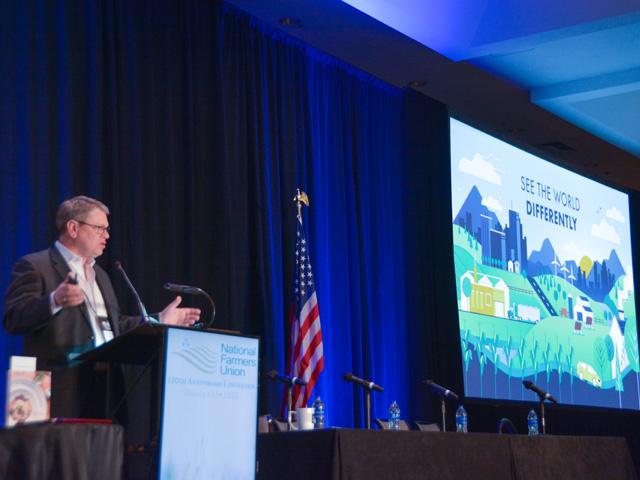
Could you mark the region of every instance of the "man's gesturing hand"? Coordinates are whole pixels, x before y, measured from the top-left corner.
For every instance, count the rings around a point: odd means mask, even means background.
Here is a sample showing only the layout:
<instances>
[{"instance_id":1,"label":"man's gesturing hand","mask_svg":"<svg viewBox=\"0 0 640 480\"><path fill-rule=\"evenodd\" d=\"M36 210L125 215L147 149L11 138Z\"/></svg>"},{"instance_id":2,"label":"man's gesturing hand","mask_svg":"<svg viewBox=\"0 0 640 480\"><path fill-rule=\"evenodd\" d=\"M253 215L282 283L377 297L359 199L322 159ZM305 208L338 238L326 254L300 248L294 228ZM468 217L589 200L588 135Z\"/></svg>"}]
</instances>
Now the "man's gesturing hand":
<instances>
[{"instance_id":1,"label":"man's gesturing hand","mask_svg":"<svg viewBox=\"0 0 640 480\"><path fill-rule=\"evenodd\" d=\"M159 319L161 323L172 325L187 326L193 325L195 323L199 320L201 311L198 308L178 307L182 300L181 296L177 296L171 303L167 305L163 311L159 315Z\"/></svg>"},{"instance_id":2,"label":"man's gesturing hand","mask_svg":"<svg viewBox=\"0 0 640 480\"><path fill-rule=\"evenodd\" d=\"M74 275L69 271L65 279L56 289L53 296L56 305L65 308L78 306L84 302L84 296L81 287L75 283Z\"/></svg>"}]
</instances>

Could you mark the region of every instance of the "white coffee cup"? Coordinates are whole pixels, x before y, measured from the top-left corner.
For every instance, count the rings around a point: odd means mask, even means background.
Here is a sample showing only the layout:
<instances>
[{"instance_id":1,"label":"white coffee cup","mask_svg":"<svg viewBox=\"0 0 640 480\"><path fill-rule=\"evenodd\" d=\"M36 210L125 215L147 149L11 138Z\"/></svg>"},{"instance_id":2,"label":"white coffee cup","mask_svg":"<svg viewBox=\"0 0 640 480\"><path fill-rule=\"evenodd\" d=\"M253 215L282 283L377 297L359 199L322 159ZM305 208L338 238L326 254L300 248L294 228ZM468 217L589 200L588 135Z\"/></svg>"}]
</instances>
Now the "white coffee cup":
<instances>
[{"instance_id":1,"label":"white coffee cup","mask_svg":"<svg viewBox=\"0 0 640 480\"><path fill-rule=\"evenodd\" d=\"M313 421L314 407L305 407L303 408L296 408L295 413L297 422L297 426L299 430L311 430L314 428Z\"/></svg>"}]
</instances>

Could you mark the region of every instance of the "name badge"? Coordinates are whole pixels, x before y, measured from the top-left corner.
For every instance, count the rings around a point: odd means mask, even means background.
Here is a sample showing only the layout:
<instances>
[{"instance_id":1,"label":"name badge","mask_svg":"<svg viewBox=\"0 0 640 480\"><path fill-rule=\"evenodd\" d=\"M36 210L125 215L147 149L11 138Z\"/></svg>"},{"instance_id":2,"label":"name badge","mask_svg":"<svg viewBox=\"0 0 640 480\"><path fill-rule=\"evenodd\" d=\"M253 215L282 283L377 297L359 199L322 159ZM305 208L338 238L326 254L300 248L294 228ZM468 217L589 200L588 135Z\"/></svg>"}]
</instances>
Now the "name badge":
<instances>
[{"instance_id":1,"label":"name badge","mask_svg":"<svg viewBox=\"0 0 640 480\"><path fill-rule=\"evenodd\" d=\"M100 324L103 335L105 342L111 341L114 337L114 336L110 322L109 323L108 318L104 317L98 317L99 323Z\"/></svg>"}]
</instances>

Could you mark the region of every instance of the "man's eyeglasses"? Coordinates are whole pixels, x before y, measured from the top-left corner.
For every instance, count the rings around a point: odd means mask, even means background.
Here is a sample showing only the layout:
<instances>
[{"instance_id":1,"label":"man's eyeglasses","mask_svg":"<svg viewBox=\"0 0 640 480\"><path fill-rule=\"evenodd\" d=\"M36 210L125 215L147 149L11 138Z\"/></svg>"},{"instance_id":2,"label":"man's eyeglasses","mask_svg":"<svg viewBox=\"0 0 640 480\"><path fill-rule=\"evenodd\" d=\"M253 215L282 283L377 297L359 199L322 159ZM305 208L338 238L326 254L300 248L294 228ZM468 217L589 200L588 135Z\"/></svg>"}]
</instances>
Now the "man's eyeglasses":
<instances>
[{"instance_id":1,"label":"man's eyeglasses","mask_svg":"<svg viewBox=\"0 0 640 480\"><path fill-rule=\"evenodd\" d=\"M109 226L102 226L89 223L79 220L75 220L80 224L82 224L90 227L94 229L97 233L102 235L107 234L109 234L111 230Z\"/></svg>"}]
</instances>

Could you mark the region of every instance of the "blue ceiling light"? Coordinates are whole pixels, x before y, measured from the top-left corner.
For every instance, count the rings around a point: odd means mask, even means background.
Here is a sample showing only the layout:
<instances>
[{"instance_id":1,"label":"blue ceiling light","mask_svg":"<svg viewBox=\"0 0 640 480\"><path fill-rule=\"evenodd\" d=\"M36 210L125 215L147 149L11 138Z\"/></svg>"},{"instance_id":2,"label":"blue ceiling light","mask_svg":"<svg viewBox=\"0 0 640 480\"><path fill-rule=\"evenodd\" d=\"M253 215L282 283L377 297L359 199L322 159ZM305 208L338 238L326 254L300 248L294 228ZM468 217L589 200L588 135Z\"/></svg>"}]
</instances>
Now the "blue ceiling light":
<instances>
[{"instance_id":1,"label":"blue ceiling light","mask_svg":"<svg viewBox=\"0 0 640 480\"><path fill-rule=\"evenodd\" d=\"M640 64L640 2L636 0L616 0L589 2L581 0L538 0L534 1L510 0L464 0L447 2L439 0L343 0L349 4L424 45L455 61L466 60L529 91L533 102L585 130L635 155L640 157Z\"/></svg>"},{"instance_id":2,"label":"blue ceiling light","mask_svg":"<svg viewBox=\"0 0 640 480\"><path fill-rule=\"evenodd\" d=\"M342 0L348 4L422 44L454 60L465 58L468 46L473 43L477 28L483 17L486 6L492 2L485 0L462 0L453 2L426 0L398 0L393 2L386 0Z\"/></svg>"}]
</instances>

